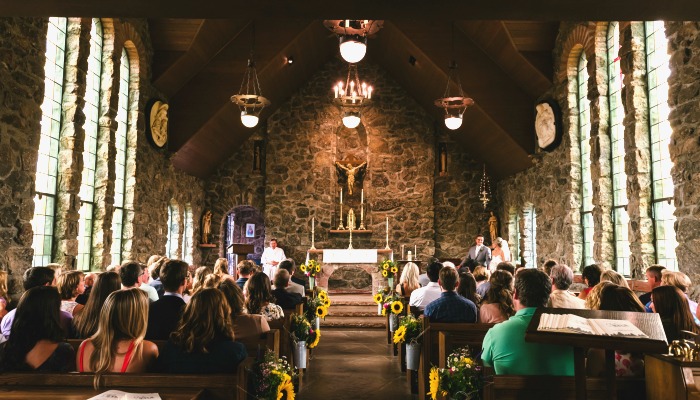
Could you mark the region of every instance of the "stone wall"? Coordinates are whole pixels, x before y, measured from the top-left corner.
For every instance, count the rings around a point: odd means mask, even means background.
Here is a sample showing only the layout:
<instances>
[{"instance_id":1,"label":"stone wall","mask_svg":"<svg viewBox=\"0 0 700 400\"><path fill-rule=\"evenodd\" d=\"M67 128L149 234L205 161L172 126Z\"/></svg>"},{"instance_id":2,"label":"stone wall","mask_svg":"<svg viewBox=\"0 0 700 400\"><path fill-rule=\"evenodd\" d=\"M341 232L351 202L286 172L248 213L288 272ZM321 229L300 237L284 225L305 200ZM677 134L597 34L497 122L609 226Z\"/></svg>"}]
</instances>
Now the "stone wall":
<instances>
[{"instance_id":1,"label":"stone wall","mask_svg":"<svg viewBox=\"0 0 700 400\"><path fill-rule=\"evenodd\" d=\"M700 258L700 218L699 214L700 194L700 143L698 131L698 121L700 121L700 104L697 97L700 92L700 22L668 22L666 27L671 57L671 67L669 102L671 106L671 113L669 117L673 131L670 148L670 154L674 164L672 172L674 184L674 198L676 209L676 236L679 243L676 251L680 270L688 274L696 285L691 290L691 296L697 300L700 295L700 270L697 266Z\"/></svg>"},{"instance_id":2,"label":"stone wall","mask_svg":"<svg viewBox=\"0 0 700 400\"><path fill-rule=\"evenodd\" d=\"M362 124L356 129L347 129L342 125L340 112L331 102L333 84L346 75L347 65L335 59L323 67L296 93L268 118L267 124L221 167L207 184L207 207L211 207L216 221L221 221L221 238L226 215L238 205L250 205L264 212L266 240L276 237L288 256L302 262L311 243L311 220L315 217L316 248L348 248L349 234L329 233L339 225L339 201L340 187L334 162L352 160L369 163L362 187L357 183L351 196L344 186L343 225L350 207L354 210L359 226L361 188L364 188L365 210L365 226L371 233L353 234L353 248L385 248L386 220L389 216L390 244L398 258L402 243L407 249L417 246L420 257L463 257L477 231L484 231L488 217L477 200L482 167L457 146L448 145L449 171L447 177L438 177L435 154L438 142L451 142L436 126L433 120L385 71L367 62L361 63L359 72L361 80L370 82L375 88L372 105L362 111ZM261 174L253 170L253 140L265 140L265 165Z\"/></svg>"},{"instance_id":3,"label":"stone wall","mask_svg":"<svg viewBox=\"0 0 700 400\"><path fill-rule=\"evenodd\" d=\"M9 272L9 293L17 293L21 291L21 278L25 270L31 267L33 254L31 247L33 238L31 222L34 210L34 184L40 135L41 107L44 94L44 78L45 42L35 38L46 36L47 24L44 19L0 19L0 105L0 179L0 270Z\"/></svg>"}]
</instances>

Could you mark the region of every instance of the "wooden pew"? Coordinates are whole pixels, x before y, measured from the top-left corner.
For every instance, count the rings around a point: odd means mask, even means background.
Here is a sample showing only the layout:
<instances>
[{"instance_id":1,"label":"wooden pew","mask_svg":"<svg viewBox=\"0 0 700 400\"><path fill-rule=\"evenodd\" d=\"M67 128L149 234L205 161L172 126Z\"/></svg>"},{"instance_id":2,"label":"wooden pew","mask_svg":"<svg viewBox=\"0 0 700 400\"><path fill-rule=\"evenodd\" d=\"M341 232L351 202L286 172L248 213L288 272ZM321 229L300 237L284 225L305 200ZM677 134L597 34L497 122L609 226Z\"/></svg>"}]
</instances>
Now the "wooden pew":
<instances>
[{"instance_id":1,"label":"wooden pew","mask_svg":"<svg viewBox=\"0 0 700 400\"><path fill-rule=\"evenodd\" d=\"M429 386L429 373L432 365L438 365L440 360L439 347L439 343L440 333L442 332L450 335L451 343L456 343L459 337L461 345L469 345L475 348L477 352L480 348L487 331L495 324L465 323L438 323L430 322L428 317L421 317L423 332L420 361L418 373L418 399L422 400L426 399ZM443 344L447 346L448 341ZM448 352L445 357L450 354Z\"/></svg>"},{"instance_id":2,"label":"wooden pew","mask_svg":"<svg viewBox=\"0 0 700 400\"><path fill-rule=\"evenodd\" d=\"M484 387L483 400L490 400L550 399L565 400L576 400L576 386L575 377L547 376L501 375L491 377ZM644 377L638 378L617 378L617 391L618 399L632 399L637 400L646 398ZM609 399L608 386L606 378L590 378L586 379L587 393L587 400Z\"/></svg>"},{"instance_id":3,"label":"wooden pew","mask_svg":"<svg viewBox=\"0 0 700 400\"><path fill-rule=\"evenodd\" d=\"M286 357L290 364L294 366L295 362L292 355L291 324L291 317L293 313L299 314L303 314L304 310L304 304L299 304L293 309L284 309L284 318L282 318L277 320L269 321L269 325L271 329L276 329L280 331L279 350L280 357ZM307 363L309 361L307 356Z\"/></svg>"},{"instance_id":4,"label":"wooden pew","mask_svg":"<svg viewBox=\"0 0 700 400\"><path fill-rule=\"evenodd\" d=\"M126 374L106 374L102 376L98 391L93 388L93 373L45 373L25 372L0 374L0 396L3 400L18 399L83 399L94 396L107 390L115 389L135 393L159 393L164 400L196 399L229 400L247 400L248 372L255 360L250 357L240 364L236 372L232 374L162 374L158 373Z\"/></svg>"}]
</instances>

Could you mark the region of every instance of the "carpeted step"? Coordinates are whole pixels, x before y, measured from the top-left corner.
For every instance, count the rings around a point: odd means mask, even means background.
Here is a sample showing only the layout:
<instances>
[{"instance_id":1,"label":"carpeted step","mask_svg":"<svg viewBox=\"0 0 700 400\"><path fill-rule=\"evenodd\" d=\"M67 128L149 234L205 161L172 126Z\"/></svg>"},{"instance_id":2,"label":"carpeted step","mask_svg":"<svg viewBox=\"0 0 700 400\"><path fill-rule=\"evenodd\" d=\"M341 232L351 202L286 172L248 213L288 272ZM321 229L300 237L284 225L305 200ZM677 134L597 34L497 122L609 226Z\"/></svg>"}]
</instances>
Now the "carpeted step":
<instances>
[{"instance_id":1,"label":"carpeted step","mask_svg":"<svg viewBox=\"0 0 700 400\"><path fill-rule=\"evenodd\" d=\"M385 329L386 318L381 316L369 317L335 317L328 315L325 320L321 321L321 330L331 328L353 328L376 329Z\"/></svg>"}]
</instances>

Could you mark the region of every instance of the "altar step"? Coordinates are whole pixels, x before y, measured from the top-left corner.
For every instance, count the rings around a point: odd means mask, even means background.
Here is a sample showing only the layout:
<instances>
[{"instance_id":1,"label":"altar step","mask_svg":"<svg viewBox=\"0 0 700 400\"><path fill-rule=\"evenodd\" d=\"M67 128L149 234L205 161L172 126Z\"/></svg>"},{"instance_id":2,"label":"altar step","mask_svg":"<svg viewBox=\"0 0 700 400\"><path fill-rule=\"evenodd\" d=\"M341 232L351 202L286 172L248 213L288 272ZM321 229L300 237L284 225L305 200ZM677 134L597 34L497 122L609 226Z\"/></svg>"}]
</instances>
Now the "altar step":
<instances>
[{"instance_id":1,"label":"altar step","mask_svg":"<svg viewBox=\"0 0 700 400\"><path fill-rule=\"evenodd\" d=\"M330 296L332 303L329 313L325 320L321 322L321 329L328 328L335 328L346 329L350 328L373 329L385 329L386 317L377 315L377 306L372 299L371 294L367 293L359 294L335 294L331 293Z\"/></svg>"}]
</instances>

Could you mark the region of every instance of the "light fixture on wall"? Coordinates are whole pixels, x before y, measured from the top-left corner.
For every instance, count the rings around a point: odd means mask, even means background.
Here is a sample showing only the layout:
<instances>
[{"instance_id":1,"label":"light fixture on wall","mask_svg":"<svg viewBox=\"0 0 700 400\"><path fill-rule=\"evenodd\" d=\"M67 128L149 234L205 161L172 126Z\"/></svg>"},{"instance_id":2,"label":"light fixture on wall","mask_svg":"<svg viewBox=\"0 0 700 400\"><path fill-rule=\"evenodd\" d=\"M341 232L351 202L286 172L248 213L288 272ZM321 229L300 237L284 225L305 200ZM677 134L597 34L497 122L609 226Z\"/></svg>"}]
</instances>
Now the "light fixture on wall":
<instances>
[{"instance_id":1,"label":"light fixture on wall","mask_svg":"<svg viewBox=\"0 0 700 400\"><path fill-rule=\"evenodd\" d=\"M367 37L377 32L383 25L383 20L325 20L324 25L339 37L339 45L341 57L346 61L350 63L357 63L363 59L367 50Z\"/></svg>"},{"instance_id":2,"label":"light fixture on wall","mask_svg":"<svg viewBox=\"0 0 700 400\"><path fill-rule=\"evenodd\" d=\"M491 192L489 179L486 173L486 167L484 163L483 168L483 174L481 179L479 193L481 198L479 198L483 205L484 209L486 209L487 205L491 199Z\"/></svg>"},{"instance_id":3,"label":"light fixture on wall","mask_svg":"<svg viewBox=\"0 0 700 400\"><path fill-rule=\"evenodd\" d=\"M241 121L243 125L249 128L255 127L259 121L259 116L264 107L271 103L267 98L263 97L255 66L254 56L255 34L255 28L253 24L252 30L251 49L245 73L238 94L231 97L231 101L239 107L241 111Z\"/></svg>"},{"instance_id":4,"label":"light fixture on wall","mask_svg":"<svg viewBox=\"0 0 700 400\"><path fill-rule=\"evenodd\" d=\"M333 87L334 95L334 102L341 107L343 114L342 120L344 125L348 128L352 129L357 127L361 121L361 117L360 108L370 103L373 91L373 87L365 82L360 81L356 64L349 64L347 77L345 82L340 81Z\"/></svg>"},{"instance_id":5,"label":"light fixture on wall","mask_svg":"<svg viewBox=\"0 0 700 400\"><path fill-rule=\"evenodd\" d=\"M474 100L466 96L462 88L461 81L459 77L457 63L454 57L454 23L452 26L452 51L453 59L450 65L446 87L443 97L435 100L435 106L445 109L445 115L444 119L446 127L451 130L455 130L461 127L463 120L463 115L466 109L474 104Z\"/></svg>"}]
</instances>

